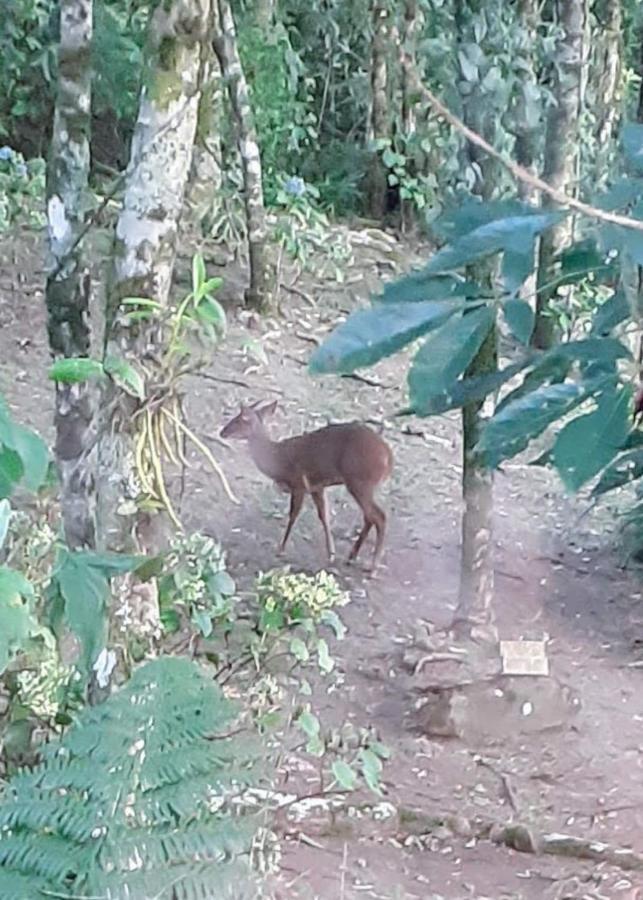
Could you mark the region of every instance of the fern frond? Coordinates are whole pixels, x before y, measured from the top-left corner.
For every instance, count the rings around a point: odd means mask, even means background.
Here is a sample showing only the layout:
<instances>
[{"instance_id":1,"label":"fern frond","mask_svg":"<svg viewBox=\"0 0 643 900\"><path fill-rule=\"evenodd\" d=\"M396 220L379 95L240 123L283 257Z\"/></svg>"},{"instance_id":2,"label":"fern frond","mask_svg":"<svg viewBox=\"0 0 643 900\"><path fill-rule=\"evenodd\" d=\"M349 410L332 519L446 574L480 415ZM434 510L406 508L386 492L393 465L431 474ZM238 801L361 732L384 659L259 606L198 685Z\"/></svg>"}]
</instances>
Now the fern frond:
<instances>
[{"instance_id":1,"label":"fern frond","mask_svg":"<svg viewBox=\"0 0 643 900\"><path fill-rule=\"evenodd\" d=\"M47 891L59 897L103 897L107 900L138 898L201 900L259 896L249 865L251 842L260 822L256 809L245 808L239 797L247 786L258 784L267 754L254 732L239 729L237 708L224 698L219 688L191 661L166 657L149 663L137 671L123 690L99 706L84 710L64 738L48 747L41 766L18 774L8 783L0 810L0 900L36 898Z\"/></svg>"}]
</instances>

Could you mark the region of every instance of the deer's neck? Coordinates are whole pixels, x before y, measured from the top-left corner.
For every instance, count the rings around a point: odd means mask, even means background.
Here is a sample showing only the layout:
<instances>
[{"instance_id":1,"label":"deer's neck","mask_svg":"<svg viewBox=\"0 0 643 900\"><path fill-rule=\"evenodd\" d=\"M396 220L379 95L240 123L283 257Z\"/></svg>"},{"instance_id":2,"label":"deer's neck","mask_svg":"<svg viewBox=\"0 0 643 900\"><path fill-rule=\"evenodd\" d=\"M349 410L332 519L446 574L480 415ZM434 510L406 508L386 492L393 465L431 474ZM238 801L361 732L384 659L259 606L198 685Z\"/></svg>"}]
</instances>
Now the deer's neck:
<instances>
[{"instance_id":1,"label":"deer's neck","mask_svg":"<svg viewBox=\"0 0 643 900\"><path fill-rule=\"evenodd\" d=\"M258 469L265 475L278 482L283 480L287 474L286 467L280 448L279 442L272 441L264 428L252 435L249 441L249 447L251 456Z\"/></svg>"}]
</instances>

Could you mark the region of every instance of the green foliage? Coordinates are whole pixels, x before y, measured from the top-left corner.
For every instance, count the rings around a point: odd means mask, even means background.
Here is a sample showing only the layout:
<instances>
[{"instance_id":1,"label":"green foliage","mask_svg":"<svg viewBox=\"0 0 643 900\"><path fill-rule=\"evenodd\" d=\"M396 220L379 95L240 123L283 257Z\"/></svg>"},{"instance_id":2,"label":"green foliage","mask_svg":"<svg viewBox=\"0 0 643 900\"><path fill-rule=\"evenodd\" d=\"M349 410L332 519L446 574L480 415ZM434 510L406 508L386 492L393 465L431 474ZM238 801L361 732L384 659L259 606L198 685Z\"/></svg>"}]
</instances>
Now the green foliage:
<instances>
[{"instance_id":1,"label":"green foliage","mask_svg":"<svg viewBox=\"0 0 643 900\"><path fill-rule=\"evenodd\" d=\"M452 386L468 367L482 345L494 323L494 310L487 306L480 306L464 314L455 314L441 327L427 338L415 356L408 377L410 399L414 410L422 409L425 415L432 408L440 408L447 399Z\"/></svg>"},{"instance_id":2,"label":"green foliage","mask_svg":"<svg viewBox=\"0 0 643 900\"><path fill-rule=\"evenodd\" d=\"M76 665L86 680L106 645L108 624L107 605L110 594L110 579L116 575L136 570L147 562L144 557L130 556L119 554L101 554L89 551L71 551L62 547L59 552L48 589L48 612L50 625L57 636L62 636L64 626L68 627L77 638L80 646L80 655Z\"/></svg>"},{"instance_id":3,"label":"green foliage","mask_svg":"<svg viewBox=\"0 0 643 900\"><path fill-rule=\"evenodd\" d=\"M336 608L345 606L349 601L348 593L340 588L334 576L322 570L314 575L307 575L303 573L292 574L287 570L271 570L259 576L256 583L257 597L260 610L259 626L262 631L280 630L286 626L297 625L307 621L332 625L338 637L343 637L345 630L334 612Z\"/></svg>"},{"instance_id":4,"label":"green foliage","mask_svg":"<svg viewBox=\"0 0 643 900\"><path fill-rule=\"evenodd\" d=\"M337 281L343 281L343 273L344 265L351 255L350 244L338 234L333 234L332 226L325 213L318 208L319 191L299 177L281 178L279 187L273 203L280 211L274 230L274 238L284 252L303 269L313 270L319 277L334 276Z\"/></svg>"},{"instance_id":5,"label":"green foliage","mask_svg":"<svg viewBox=\"0 0 643 900\"><path fill-rule=\"evenodd\" d=\"M33 227L41 227L44 223L45 165L44 160L36 158L26 162L22 155L8 146L0 147L0 233L7 231L13 224L27 224Z\"/></svg>"},{"instance_id":6,"label":"green foliage","mask_svg":"<svg viewBox=\"0 0 643 900\"><path fill-rule=\"evenodd\" d=\"M20 572L5 566L0 566L0 674L4 673L10 661L33 645L35 640L47 637L46 631L41 628L36 615L35 593L32 586Z\"/></svg>"},{"instance_id":7,"label":"green foliage","mask_svg":"<svg viewBox=\"0 0 643 900\"><path fill-rule=\"evenodd\" d=\"M238 709L227 700L204 672L187 660L168 658L151 662L136 671L126 687L99 706L84 710L63 738L45 748L43 764L31 772L25 771L11 779L0 807L0 895L8 900L50 893L62 898L122 897L247 899L259 895L249 864L251 841L260 824L241 798L244 788L257 784L266 753L250 730L239 731Z\"/></svg>"},{"instance_id":8,"label":"green foliage","mask_svg":"<svg viewBox=\"0 0 643 900\"><path fill-rule=\"evenodd\" d=\"M167 630L177 630L180 625L179 611L183 610L195 628L206 638L210 636L215 628L227 628L232 624L235 599L235 583L226 570L225 555L219 543L197 532L188 536L178 535L172 541L169 553L165 556L162 575L159 581L159 597L162 619Z\"/></svg>"},{"instance_id":9,"label":"green foliage","mask_svg":"<svg viewBox=\"0 0 643 900\"><path fill-rule=\"evenodd\" d=\"M38 490L44 483L48 474L49 455L46 445L34 432L16 423L11 416L6 402L0 396L0 499L10 497L14 489L20 484L31 490Z\"/></svg>"},{"instance_id":10,"label":"green foliage","mask_svg":"<svg viewBox=\"0 0 643 900\"><path fill-rule=\"evenodd\" d=\"M451 301L440 302L426 301L416 303L379 305L353 313L346 322L339 326L327 341L314 352L309 365L313 373L350 373L358 368L371 365L401 349L411 342L442 325L454 314L463 309L462 303Z\"/></svg>"},{"instance_id":11,"label":"green foliage","mask_svg":"<svg viewBox=\"0 0 643 900\"><path fill-rule=\"evenodd\" d=\"M0 82L3 86L0 102L0 137L22 138L34 148L42 150L44 144L42 130L43 123L49 120L53 96L52 79L55 69L54 0L18 0L3 5L2 33L0 39ZM35 131L35 142L31 135Z\"/></svg>"},{"instance_id":12,"label":"green foliage","mask_svg":"<svg viewBox=\"0 0 643 900\"><path fill-rule=\"evenodd\" d=\"M317 137L316 124L317 120L311 104L314 81L305 71L300 58L292 48L287 31L279 26L272 29L271 39L267 42L265 33L247 18L239 29L239 48L245 75L250 86L256 127L262 152L262 167L267 203L273 203L279 190L280 173L285 169L298 170Z\"/></svg>"},{"instance_id":13,"label":"green foliage","mask_svg":"<svg viewBox=\"0 0 643 900\"><path fill-rule=\"evenodd\" d=\"M630 440L631 390L626 366L631 357L628 349L610 331L626 319L632 302L613 286L618 268L606 251L614 246L614 229L601 229L601 251L595 241L586 240L570 249L561 261L560 282L573 285L593 277L603 292L603 303L592 303L587 311L589 337L558 344L548 352L520 351L520 358L498 371L477 377L467 377L467 368L493 326L498 311L502 311L507 327L523 345L528 343L534 323L531 307L516 295L533 270L533 239L560 221L562 213L542 213L512 201L499 203L468 203L436 222L436 230L449 240L422 269L386 286L379 303L350 315L311 356L312 372L349 372L393 354L426 332L431 333L415 354L409 372L409 405L406 411L426 416L480 400L522 375L522 380L506 393L485 425L475 452L491 468L525 450L532 441L554 425L558 431L549 451L539 458L552 463L569 489L576 491L610 465ZM483 300L483 289L455 274L481 261L502 254L503 292ZM622 259L637 262L639 252L643 253L643 235L621 228L616 239Z\"/></svg>"},{"instance_id":14,"label":"green foliage","mask_svg":"<svg viewBox=\"0 0 643 900\"><path fill-rule=\"evenodd\" d=\"M107 119L114 117L124 131L131 129L137 116L146 27L150 8L150 3L132 3L127 0L98 0L94 4L94 35L92 45L94 75L92 87L92 106L96 117Z\"/></svg>"}]
</instances>

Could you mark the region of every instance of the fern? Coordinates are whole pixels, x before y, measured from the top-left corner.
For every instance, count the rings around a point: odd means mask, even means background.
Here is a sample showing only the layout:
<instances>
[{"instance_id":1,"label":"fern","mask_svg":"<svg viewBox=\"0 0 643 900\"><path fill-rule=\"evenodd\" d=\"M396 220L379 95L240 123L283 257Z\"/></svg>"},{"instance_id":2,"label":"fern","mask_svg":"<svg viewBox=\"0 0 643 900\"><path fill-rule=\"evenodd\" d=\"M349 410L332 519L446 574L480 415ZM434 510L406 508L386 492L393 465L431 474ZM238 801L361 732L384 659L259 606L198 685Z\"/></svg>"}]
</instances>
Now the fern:
<instances>
[{"instance_id":1,"label":"fern","mask_svg":"<svg viewBox=\"0 0 643 900\"><path fill-rule=\"evenodd\" d=\"M41 766L17 774L8 785L0 810L0 899L25 900L46 896L119 900L226 900L242 900L259 896L249 863L250 847L259 825L256 810L250 813L239 799L244 788L258 782L266 752L254 734L238 729L238 711L196 665L181 658L165 658L151 662L137 671L124 689L100 706L85 710L63 738L47 748Z\"/></svg>"}]
</instances>

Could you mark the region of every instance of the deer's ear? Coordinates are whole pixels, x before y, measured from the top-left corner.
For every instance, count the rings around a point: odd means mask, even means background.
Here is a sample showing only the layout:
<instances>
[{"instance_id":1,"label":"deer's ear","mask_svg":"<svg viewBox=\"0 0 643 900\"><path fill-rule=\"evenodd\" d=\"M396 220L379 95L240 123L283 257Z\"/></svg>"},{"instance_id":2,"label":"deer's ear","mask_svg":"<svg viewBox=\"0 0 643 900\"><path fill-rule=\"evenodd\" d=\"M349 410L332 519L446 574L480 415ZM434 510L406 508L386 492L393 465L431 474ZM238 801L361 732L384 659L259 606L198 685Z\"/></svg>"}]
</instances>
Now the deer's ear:
<instances>
[{"instance_id":1,"label":"deer's ear","mask_svg":"<svg viewBox=\"0 0 643 900\"><path fill-rule=\"evenodd\" d=\"M257 410L257 414L259 415L262 420L274 414L276 410L278 405L278 401L276 400L269 403Z\"/></svg>"}]
</instances>

